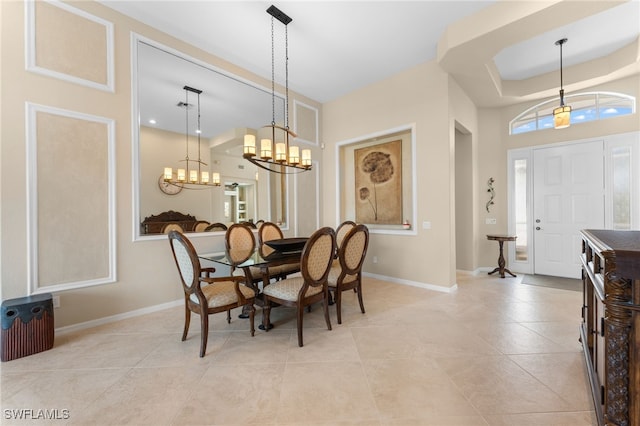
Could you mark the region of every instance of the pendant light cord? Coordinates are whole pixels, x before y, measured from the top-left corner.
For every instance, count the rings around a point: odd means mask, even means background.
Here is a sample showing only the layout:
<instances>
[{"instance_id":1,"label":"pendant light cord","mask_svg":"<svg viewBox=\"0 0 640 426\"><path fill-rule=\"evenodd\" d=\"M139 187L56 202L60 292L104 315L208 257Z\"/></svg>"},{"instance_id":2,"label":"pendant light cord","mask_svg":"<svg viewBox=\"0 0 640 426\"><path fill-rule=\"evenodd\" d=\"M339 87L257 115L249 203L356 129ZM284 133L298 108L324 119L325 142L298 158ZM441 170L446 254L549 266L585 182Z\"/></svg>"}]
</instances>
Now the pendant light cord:
<instances>
[{"instance_id":1,"label":"pendant light cord","mask_svg":"<svg viewBox=\"0 0 640 426\"><path fill-rule=\"evenodd\" d=\"M186 99L185 102L186 124L185 134L186 140L186 151L185 158L187 162L187 167L188 169L189 153L189 120L189 116L188 112L189 102L188 96L189 91L185 88Z\"/></svg>"},{"instance_id":2,"label":"pendant light cord","mask_svg":"<svg viewBox=\"0 0 640 426\"><path fill-rule=\"evenodd\" d=\"M275 56L274 49L275 51L274 42L274 18L272 15L271 22L271 46L272 78L271 84L272 94L272 125L275 125Z\"/></svg>"},{"instance_id":3,"label":"pendant light cord","mask_svg":"<svg viewBox=\"0 0 640 426\"><path fill-rule=\"evenodd\" d=\"M288 106L289 98L288 75L288 64L289 60L288 53L288 27L289 26L285 25L285 128L289 131L289 104Z\"/></svg>"}]
</instances>

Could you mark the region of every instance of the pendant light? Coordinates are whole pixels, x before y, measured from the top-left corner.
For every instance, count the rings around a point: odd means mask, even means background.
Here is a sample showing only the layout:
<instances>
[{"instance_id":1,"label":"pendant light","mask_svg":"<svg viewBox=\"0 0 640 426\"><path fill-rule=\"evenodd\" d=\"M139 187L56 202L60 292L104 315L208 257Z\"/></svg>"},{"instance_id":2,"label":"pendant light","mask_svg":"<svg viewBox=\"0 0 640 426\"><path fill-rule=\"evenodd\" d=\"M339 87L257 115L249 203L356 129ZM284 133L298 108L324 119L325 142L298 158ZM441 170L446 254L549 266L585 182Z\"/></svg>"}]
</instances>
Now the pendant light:
<instances>
[{"instance_id":1,"label":"pendant light","mask_svg":"<svg viewBox=\"0 0 640 426\"><path fill-rule=\"evenodd\" d=\"M292 21L290 17L273 5L266 10L271 16L272 76L272 123L263 127L270 129L270 138L264 138L260 140L259 150L257 150L255 135L248 134L244 136L243 157L257 166L272 172L284 174L294 173L311 170L312 161L310 148L300 150L298 146L289 145L297 135L289 127L288 67L288 34L287 25ZM275 121L275 76L274 47L274 18L285 25L285 121L284 126L277 125Z\"/></svg>"},{"instance_id":2,"label":"pendant light","mask_svg":"<svg viewBox=\"0 0 640 426\"><path fill-rule=\"evenodd\" d=\"M555 45L560 45L560 106L553 110L554 126L555 129L560 129L570 127L571 106L565 105L564 100L563 77L562 54L562 48L563 44L567 42L567 38L563 38L555 42Z\"/></svg>"},{"instance_id":3,"label":"pendant light","mask_svg":"<svg viewBox=\"0 0 640 426\"><path fill-rule=\"evenodd\" d=\"M185 159L180 161L185 163L185 168L178 168L175 176L171 167L165 167L163 175L164 181L170 184L188 189L203 189L207 187L215 187L220 186L220 177L219 173L211 173L207 170L202 170L202 166L208 166L201 159L201 140L200 105L200 95L203 91L185 85L183 88L185 91L185 102L181 102L177 105L185 108L186 117L185 124L186 122L185 137L186 149ZM196 128L198 151L198 160L191 160L189 157L189 108L193 106L189 102L189 92L197 94L197 130Z\"/></svg>"}]
</instances>

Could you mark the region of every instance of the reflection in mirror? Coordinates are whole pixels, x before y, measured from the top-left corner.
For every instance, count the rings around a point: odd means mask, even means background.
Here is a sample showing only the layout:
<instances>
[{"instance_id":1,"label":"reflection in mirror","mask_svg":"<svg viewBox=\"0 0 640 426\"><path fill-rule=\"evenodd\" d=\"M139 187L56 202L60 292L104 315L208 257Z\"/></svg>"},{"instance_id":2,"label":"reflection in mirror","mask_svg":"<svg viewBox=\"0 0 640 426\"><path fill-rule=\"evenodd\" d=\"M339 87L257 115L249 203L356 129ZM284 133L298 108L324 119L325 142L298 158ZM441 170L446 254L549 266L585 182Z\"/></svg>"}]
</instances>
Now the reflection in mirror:
<instances>
[{"instance_id":1,"label":"reflection in mirror","mask_svg":"<svg viewBox=\"0 0 640 426\"><path fill-rule=\"evenodd\" d=\"M187 232L196 232L196 223L200 232L202 222L230 224L236 222L266 220L287 224L287 177L260 170L242 158L242 147L245 133L254 134L258 140L266 130L261 127L270 123L272 115L272 99L270 90L258 87L240 78L222 72L214 67L146 39L136 38L135 43L137 65L134 69L133 76L137 93L139 129L137 135L137 158L134 165L137 169L137 183L134 188L136 207L136 221L140 225L137 237L152 234L160 234L167 223L177 223ZM184 168L185 153L191 160L201 157L207 171L220 174L222 186L195 190L167 184L162 179L163 167ZM196 108L185 107L184 85L202 90L200 97L200 124L201 152L198 152ZM276 93L275 102L276 122L282 123L284 115L284 99Z\"/></svg>"}]
</instances>

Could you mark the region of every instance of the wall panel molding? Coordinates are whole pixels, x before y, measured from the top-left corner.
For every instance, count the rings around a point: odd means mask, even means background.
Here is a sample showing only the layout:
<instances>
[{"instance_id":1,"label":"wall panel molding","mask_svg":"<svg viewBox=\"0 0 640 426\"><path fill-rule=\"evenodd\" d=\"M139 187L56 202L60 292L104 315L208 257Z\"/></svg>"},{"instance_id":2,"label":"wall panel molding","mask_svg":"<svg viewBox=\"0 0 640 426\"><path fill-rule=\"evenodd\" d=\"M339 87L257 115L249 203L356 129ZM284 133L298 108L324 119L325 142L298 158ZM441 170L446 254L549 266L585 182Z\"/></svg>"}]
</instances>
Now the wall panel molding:
<instances>
[{"instance_id":1,"label":"wall panel molding","mask_svg":"<svg viewBox=\"0 0 640 426\"><path fill-rule=\"evenodd\" d=\"M56 0L26 0L25 5L25 65L27 70L36 73L105 91L114 92L114 32L112 23Z\"/></svg>"},{"instance_id":2,"label":"wall panel molding","mask_svg":"<svg viewBox=\"0 0 640 426\"><path fill-rule=\"evenodd\" d=\"M115 122L111 119L26 102L27 176L28 294L65 290L102 284L116 282L115 191Z\"/></svg>"}]
</instances>

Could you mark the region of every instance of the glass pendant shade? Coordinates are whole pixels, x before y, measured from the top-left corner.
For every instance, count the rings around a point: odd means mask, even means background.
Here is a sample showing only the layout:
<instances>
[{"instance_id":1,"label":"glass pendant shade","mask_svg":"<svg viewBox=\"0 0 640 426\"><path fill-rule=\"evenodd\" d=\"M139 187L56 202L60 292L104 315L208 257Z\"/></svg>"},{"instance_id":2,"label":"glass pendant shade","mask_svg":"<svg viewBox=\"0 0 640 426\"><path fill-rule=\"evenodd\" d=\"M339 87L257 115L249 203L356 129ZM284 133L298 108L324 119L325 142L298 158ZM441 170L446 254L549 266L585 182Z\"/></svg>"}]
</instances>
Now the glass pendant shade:
<instances>
[{"instance_id":1,"label":"glass pendant shade","mask_svg":"<svg viewBox=\"0 0 640 426\"><path fill-rule=\"evenodd\" d=\"M563 76L562 49L563 44L567 42L566 37L555 42L556 45L560 46L560 89L559 93L560 101L560 106L553 110L554 126L555 129L561 129L566 128L570 126L571 116L571 107L566 105L564 101Z\"/></svg>"},{"instance_id":2,"label":"glass pendant shade","mask_svg":"<svg viewBox=\"0 0 640 426\"><path fill-rule=\"evenodd\" d=\"M571 106L563 105L553 110L554 124L554 129L560 129L565 128L570 126L570 120Z\"/></svg>"}]
</instances>

